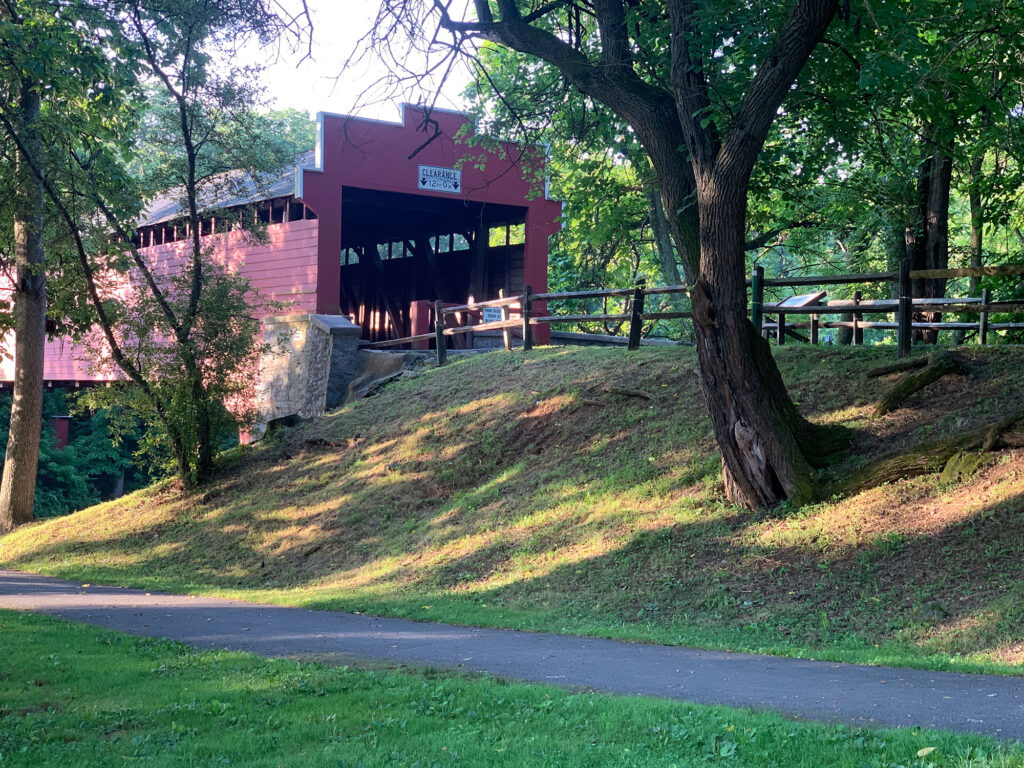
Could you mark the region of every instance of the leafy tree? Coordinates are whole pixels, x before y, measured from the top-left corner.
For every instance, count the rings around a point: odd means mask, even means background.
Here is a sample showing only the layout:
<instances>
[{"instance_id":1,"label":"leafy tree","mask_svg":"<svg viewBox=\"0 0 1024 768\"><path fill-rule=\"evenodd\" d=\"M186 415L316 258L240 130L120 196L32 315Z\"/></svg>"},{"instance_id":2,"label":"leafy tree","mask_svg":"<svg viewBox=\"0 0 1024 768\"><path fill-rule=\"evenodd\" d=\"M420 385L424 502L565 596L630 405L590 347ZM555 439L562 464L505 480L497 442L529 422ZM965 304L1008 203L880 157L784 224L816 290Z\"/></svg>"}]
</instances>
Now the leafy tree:
<instances>
[{"instance_id":1,"label":"leafy tree","mask_svg":"<svg viewBox=\"0 0 1024 768\"><path fill-rule=\"evenodd\" d=\"M117 426L120 433L140 419L147 427L140 441L138 457L154 475L177 474L187 486L203 480L212 467L213 454L256 417L250 395L261 351L259 314L271 306L252 291L246 278L228 271L204 254L201 258L204 278L186 347L173 341L176 330L169 316L188 317L193 275L188 269L168 279L155 278L163 301L159 305L143 286L123 294L110 314L113 342L130 357L131 370L144 380L145 386L127 382L86 392L81 399L87 407L120 413ZM108 348L109 340L96 334L86 341L100 360ZM186 367L194 360L201 370L200 395ZM202 467L200 446L208 445L211 466Z\"/></svg>"},{"instance_id":2,"label":"leafy tree","mask_svg":"<svg viewBox=\"0 0 1024 768\"><path fill-rule=\"evenodd\" d=\"M191 1L86 0L63 4L56 17L82 38L97 37L101 45L65 45L56 57L46 35L23 40L26 61L44 61L33 87L46 94L43 109L64 117L70 103L81 120L52 121L56 129L43 144L24 125L0 113L6 136L16 149L15 158L52 207L70 251L75 255L79 303L87 303L112 360L134 386L163 430L183 482L188 486L209 476L225 406L217 399L234 387L253 356L234 347L235 362L205 356L225 349L225 339L245 338L250 349L256 348L254 306L243 304L244 282L213 264L199 239L218 195L241 182L244 173L257 176L283 164L287 141L267 141L266 122L252 108L256 91L255 69L232 66L238 47L251 39L264 43L303 25L302 18L284 17L262 0ZM181 273L174 278L157 275L133 240L141 202L157 190L177 187L190 242ZM124 109L123 98L134 95L136 71L163 94L169 108L150 112L146 127L163 149L130 169L124 158L135 136L137 110ZM161 346L177 363L151 368L145 354ZM31 7L39 17L53 16L51 4L40 2ZM176 376L172 386L154 379L156 370ZM109 289L116 284L133 288L121 297ZM138 322L147 317L155 321L144 328ZM34 342L41 359L42 336ZM31 379L41 388L41 371Z\"/></svg>"},{"instance_id":3,"label":"leafy tree","mask_svg":"<svg viewBox=\"0 0 1024 768\"><path fill-rule=\"evenodd\" d=\"M59 161L59 150L73 125L76 135L86 136L103 126L105 119L116 125L119 90L115 84L128 73L109 40L109 28L91 6L83 5L78 13L69 5L23 0L4 0L0 5L0 155L10 196L0 200L0 218L4 223L0 239L14 269L9 275L13 286L13 325L16 334L14 389L0 497L0 532L32 518L40 443L43 365L47 312L46 218L45 189L49 173L51 187L59 186L67 166Z\"/></svg>"},{"instance_id":4,"label":"leafy tree","mask_svg":"<svg viewBox=\"0 0 1024 768\"><path fill-rule=\"evenodd\" d=\"M631 284L640 274L639 264L648 254L656 256L652 271L645 266L643 271L670 285L680 283L680 270L656 180L634 133L609 109L571 88L556 68L508 48L487 44L478 53L478 79L465 91L477 122L490 135L515 136L527 144L547 143L550 149L547 167L553 193L566 204L566 229L554 248L569 247L577 257L592 261L583 251L603 250L614 256L605 263L613 269L594 285L616 285L623 277L619 261L634 265L633 275L624 279ZM572 277L558 273L557 259L551 279L556 286ZM594 184L592 196L585 193L589 184ZM565 288L577 287L569 281ZM587 198L596 198L593 206Z\"/></svg>"},{"instance_id":5,"label":"leafy tree","mask_svg":"<svg viewBox=\"0 0 1024 768\"><path fill-rule=\"evenodd\" d=\"M100 295L95 271L83 270L99 326L113 360L139 392L130 394L127 404L145 403L143 414L159 424L181 481L188 487L209 478L225 421L225 398L238 394L252 380L251 369L261 348L257 339L259 302L244 279L213 263L201 237L216 213L217 201L249 181L259 182L291 159L286 142L275 141L254 106L258 99L256 68L231 65L237 47L252 39L266 43L285 32L290 20L280 18L263 0L221 0L198 3L186 0L116 4L124 35L140 53L140 63L166 102L149 111L145 124L148 145L154 147L138 185L111 186L110 179L90 173L92 199L114 237L105 246L129 265L133 289L115 303ZM133 238L133 192L152 193L171 188L182 209L187 242L180 274L157 275ZM234 415L244 419L252 414L243 409Z\"/></svg>"},{"instance_id":6,"label":"leafy tree","mask_svg":"<svg viewBox=\"0 0 1024 768\"><path fill-rule=\"evenodd\" d=\"M22 156L14 151L13 228L13 262L15 267L13 297L16 331L14 393L2 482L0 486L0 533L32 518L42 412L43 350L45 339L46 291L45 286L43 232L43 194L41 182L33 176ZM32 76L39 65L14 38L32 38L39 28L38 19L27 19L13 2L6 2L0 9L5 48L10 54L6 57L4 79L5 103L12 105L10 120L14 123L29 151L38 152L41 146L40 125L41 88L37 78Z\"/></svg>"},{"instance_id":7,"label":"leafy tree","mask_svg":"<svg viewBox=\"0 0 1024 768\"><path fill-rule=\"evenodd\" d=\"M49 417L66 415L69 409L68 398L61 390L46 391L43 400L43 417L35 492L34 516L39 517L58 516L87 507L122 491L140 487L149 477L132 467L131 450L134 440L130 434L127 440L114 440L109 425L109 413L102 411L70 417L68 445L59 449L56 444L56 434L48 422ZM0 440L6 440L12 399L10 393L0 393Z\"/></svg>"}]
</instances>

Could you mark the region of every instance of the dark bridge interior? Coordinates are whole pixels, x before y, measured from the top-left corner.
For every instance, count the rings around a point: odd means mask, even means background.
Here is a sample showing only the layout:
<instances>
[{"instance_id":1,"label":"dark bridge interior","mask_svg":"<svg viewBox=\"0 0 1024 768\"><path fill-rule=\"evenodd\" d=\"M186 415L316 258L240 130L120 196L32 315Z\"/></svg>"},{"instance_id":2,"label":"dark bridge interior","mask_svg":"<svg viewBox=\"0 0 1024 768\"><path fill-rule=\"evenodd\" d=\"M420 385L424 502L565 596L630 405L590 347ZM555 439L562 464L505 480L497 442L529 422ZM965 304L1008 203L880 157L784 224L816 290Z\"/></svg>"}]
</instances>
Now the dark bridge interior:
<instances>
[{"instance_id":1,"label":"dark bridge interior","mask_svg":"<svg viewBox=\"0 0 1024 768\"><path fill-rule=\"evenodd\" d=\"M410 334L410 304L415 301L440 299L449 303L463 303L471 296L478 301L497 297L500 289L510 293L522 290L526 207L480 203L422 195L406 194L347 187L342 192L341 309L363 328L363 338L374 342Z\"/></svg>"}]
</instances>

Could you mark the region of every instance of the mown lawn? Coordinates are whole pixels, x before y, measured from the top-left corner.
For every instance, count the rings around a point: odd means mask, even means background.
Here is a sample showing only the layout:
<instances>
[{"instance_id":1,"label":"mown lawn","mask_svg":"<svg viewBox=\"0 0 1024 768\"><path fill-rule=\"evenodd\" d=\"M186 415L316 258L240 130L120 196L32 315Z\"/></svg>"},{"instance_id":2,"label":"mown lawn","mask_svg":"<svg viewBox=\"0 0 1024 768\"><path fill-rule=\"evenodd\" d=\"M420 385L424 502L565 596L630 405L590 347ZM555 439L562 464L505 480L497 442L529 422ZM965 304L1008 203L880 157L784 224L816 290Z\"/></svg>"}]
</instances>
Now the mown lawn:
<instances>
[{"instance_id":1,"label":"mown lawn","mask_svg":"<svg viewBox=\"0 0 1024 768\"><path fill-rule=\"evenodd\" d=\"M0 659L0 766L7 768L143 766L251 766L311 768L490 766L682 767L710 765L863 768L960 766L964 768L1018 768L1024 765L1024 750L980 737L914 730L873 730L792 722L776 715L512 684L489 678L456 678L427 671L364 670L259 658L238 653L200 651L173 643L133 637L28 614L0 611L4 653Z\"/></svg>"},{"instance_id":2,"label":"mown lawn","mask_svg":"<svg viewBox=\"0 0 1024 768\"><path fill-rule=\"evenodd\" d=\"M478 356L402 379L376 396L236 454L217 481L192 496L165 484L66 518L32 524L0 540L0 565L88 581L476 625L522 628L871 663L1021 674L1024 664L1024 450L990 456L968 481L942 485L936 475L906 480L797 509L752 514L724 502L717 458L690 349L644 349L632 354L620 349L549 349ZM1024 409L1024 349L1004 346L964 351L971 374L945 377L881 420L871 418L871 404L887 382L863 377L868 368L893 360L892 348L783 348L776 355L792 394L811 420L850 428L857 436L851 453L822 474L822 483L853 476L869 461Z\"/></svg>"}]
</instances>

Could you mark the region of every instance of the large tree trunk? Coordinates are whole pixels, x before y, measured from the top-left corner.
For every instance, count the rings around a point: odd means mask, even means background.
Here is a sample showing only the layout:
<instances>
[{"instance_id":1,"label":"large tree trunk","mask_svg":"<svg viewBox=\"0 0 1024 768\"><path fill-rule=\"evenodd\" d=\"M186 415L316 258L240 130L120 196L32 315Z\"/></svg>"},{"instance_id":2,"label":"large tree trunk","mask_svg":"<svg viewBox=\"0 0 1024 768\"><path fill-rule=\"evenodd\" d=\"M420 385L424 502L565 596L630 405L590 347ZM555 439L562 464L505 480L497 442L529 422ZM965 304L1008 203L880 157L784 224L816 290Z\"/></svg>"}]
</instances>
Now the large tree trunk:
<instances>
[{"instance_id":1,"label":"large tree trunk","mask_svg":"<svg viewBox=\"0 0 1024 768\"><path fill-rule=\"evenodd\" d=\"M802 437L806 424L794 408L768 346L749 323L744 279L745 189L734 189L711 181L703 183L700 195L701 273L692 293L692 302L702 385L723 462L723 477L728 498L749 508L772 507L786 500L798 505L813 498L812 468L804 454Z\"/></svg>"},{"instance_id":2,"label":"large tree trunk","mask_svg":"<svg viewBox=\"0 0 1024 768\"><path fill-rule=\"evenodd\" d=\"M971 231L970 240L970 267L979 268L983 265L983 229L984 225L982 201L980 187L983 169L984 155L980 152L972 160L970 167L970 181L969 196ZM973 297L980 295L980 278L972 275L969 279L969 295Z\"/></svg>"},{"instance_id":3,"label":"large tree trunk","mask_svg":"<svg viewBox=\"0 0 1024 768\"><path fill-rule=\"evenodd\" d=\"M648 201L650 221L655 247L659 257L662 278L666 285L676 285L681 283L681 277L678 263L675 256L675 250L668 222L661 199L660 191L655 181L650 178L645 178L642 182L643 190ZM673 301L683 305L678 295L672 294Z\"/></svg>"},{"instance_id":4,"label":"large tree trunk","mask_svg":"<svg viewBox=\"0 0 1024 768\"><path fill-rule=\"evenodd\" d=\"M15 193L14 246L16 281L14 288L15 362L10 427L0 488L0 533L32 520L42 417L46 299L43 234L43 185L20 152L16 161L17 184ZM38 91L31 82L22 83L17 120L25 150L35 157L39 157L40 143L38 135L40 100Z\"/></svg>"},{"instance_id":5,"label":"large tree trunk","mask_svg":"<svg viewBox=\"0 0 1024 768\"><path fill-rule=\"evenodd\" d=\"M745 280L746 182L725 184L708 181L695 195L693 173L680 172L687 159L678 152L658 152L672 143L664 137L644 137L659 180L665 209L678 212L671 220L675 240L689 245L688 252L698 257L682 259L688 273L702 387L722 459L724 490L729 501L751 509L773 507L787 500L797 506L813 499L813 469L807 455L829 453L829 448L815 446L815 431L796 411L768 345L755 330L748 319Z\"/></svg>"},{"instance_id":6,"label":"large tree trunk","mask_svg":"<svg viewBox=\"0 0 1024 768\"><path fill-rule=\"evenodd\" d=\"M690 184L661 183L665 209L679 212L671 221L677 241L692 243L690 253L700 254L693 278L688 275L701 381L717 444L722 454L723 480L728 500L750 509L773 507L786 500L797 506L814 498L812 462L807 457L831 452L829 446L815 444L822 436L797 413L767 343L755 330L748 319L745 280L746 185L705 182L698 195L699 206L693 205L693 175L689 175ZM660 182L678 171L682 158L677 154L650 152ZM697 260L683 259L684 267Z\"/></svg>"},{"instance_id":7,"label":"large tree trunk","mask_svg":"<svg viewBox=\"0 0 1024 768\"><path fill-rule=\"evenodd\" d=\"M718 133L703 57L714 55L699 33L701 10L694 0L668 0L664 5L671 24L670 82L661 87L637 75L626 5L622 0L602 0L590 6L600 34L600 61L529 20L540 19L561 5L553 2L525 18L518 3L502 0L494 7L486 0L474 0L478 22L456 22L445 16L441 23L452 31L478 33L490 40L548 61L581 91L607 105L632 126L654 165L691 294L702 382L723 461L725 486L730 499L749 508L770 507L786 500L799 505L812 497L810 465L806 457L812 430L798 415L768 350L747 319L744 257L746 197L750 176L778 110L814 48L838 10L838 0L797 0L777 34L772 49L760 60L746 94L740 98L724 137ZM694 190L700 214L694 212Z\"/></svg>"},{"instance_id":8,"label":"large tree trunk","mask_svg":"<svg viewBox=\"0 0 1024 768\"><path fill-rule=\"evenodd\" d=\"M969 187L970 241L970 267L975 268L981 268L983 261L983 229L984 225L982 201L980 189L981 176L983 168L984 154L979 152L972 159L969 170ZM980 295L980 276L969 276L968 296L975 297ZM967 332L963 330L958 330L953 333L956 345L963 344Z\"/></svg>"},{"instance_id":9,"label":"large tree trunk","mask_svg":"<svg viewBox=\"0 0 1024 768\"><path fill-rule=\"evenodd\" d=\"M676 252L677 247L682 251L685 246L674 242L671 225L666 214L657 174L652 167L648 155L641 151L636 150L629 152L629 158L636 171L648 205L649 219L655 247L659 260L662 278L666 285L682 284L682 279ZM684 311L685 303L679 295L671 295L670 300L677 311Z\"/></svg>"},{"instance_id":10,"label":"large tree trunk","mask_svg":"<svg viewBox=\"0 0 1024 768\"><path fill-rule=\"evenodd\" d=\"M650 223L656 250L658 254L663 282L667 285L677 285L682 283L682 279L671 229L664 207L660 190L656 180L646 167L647 174L641 181L644 193L648 202ZM668 299L672 312L688 312L687 302L682 294L669 294Z\"/></svg>"}]
</instances>

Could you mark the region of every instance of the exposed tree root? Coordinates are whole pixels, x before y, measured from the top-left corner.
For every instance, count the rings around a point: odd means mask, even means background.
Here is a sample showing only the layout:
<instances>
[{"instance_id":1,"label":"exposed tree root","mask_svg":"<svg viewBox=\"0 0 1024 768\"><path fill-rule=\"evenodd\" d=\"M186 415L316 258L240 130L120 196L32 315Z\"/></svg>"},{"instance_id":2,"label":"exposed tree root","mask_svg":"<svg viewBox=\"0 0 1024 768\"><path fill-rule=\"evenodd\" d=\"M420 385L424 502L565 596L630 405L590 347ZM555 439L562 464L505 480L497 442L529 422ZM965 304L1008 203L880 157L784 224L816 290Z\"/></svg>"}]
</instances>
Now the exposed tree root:
<instances>
[{"instance_id":1,"label":"exposed tree root","mask_svg":"<svg viewBox=\"0 0 1024 768\"><path fill-rule=\"evenodd\" d=\"M889 388L882 396L876 404L874 412L874 417L879 417L898 409L905 399L946 375L952 373L963 373L963 365L958 359L948 352L942 351L928 357L926 363L919 369L905 376Z\"/></svg>"},{"instance_id":2,"label":"exposed tree root","mask_svg":"<svg viewBox=\"0 0 1024 768\"><path fill-rule=\"evenodd\" d=\"M610 394L616 394L628 397L634 397L649 400L654 400L654 396L647 392L639 390L626 388L609 386L604 388L604 391Z\"/></svg>"},{"instance_id":3,"label":"exposed tree root","mask_svg":"<svg viewBox=\"0 0 1024 768\"><path fill-rule=\"evenodd\" d=\"M1024 410L1003 419L970 432L926 444L912 451L882 459L856 471L855 476L842 481L834 490L843 495L853 494L888 482L948 470L944 476L946 480L956 480L969 474L981 464L971 457L1007 448L1024 447Z\"/></svg>"}]
</instances>

